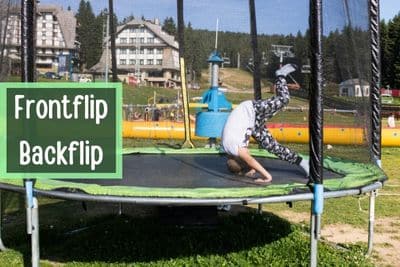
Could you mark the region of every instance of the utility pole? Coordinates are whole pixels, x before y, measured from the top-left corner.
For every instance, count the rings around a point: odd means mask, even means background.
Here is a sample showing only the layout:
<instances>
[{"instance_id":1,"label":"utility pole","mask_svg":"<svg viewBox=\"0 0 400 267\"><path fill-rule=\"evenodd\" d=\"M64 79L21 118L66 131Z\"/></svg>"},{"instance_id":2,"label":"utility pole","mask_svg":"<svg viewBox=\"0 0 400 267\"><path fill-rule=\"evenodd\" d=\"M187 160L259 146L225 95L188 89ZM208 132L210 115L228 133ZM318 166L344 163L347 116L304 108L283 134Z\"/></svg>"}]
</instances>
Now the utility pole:
<instances>
[{"instance_id":1,"label":"utility pole","mask_svg":"<svg viewBox=\"0 0 400 267\"><path fill-rule=\"evenodd\" d=\"M108 82L109 76L109 41L108 41L110 26L109 28L110 22L110 13L107 13L106 31L106 36L105 41L106 39L105 50L106 48L105 54L106 56L105 61L106 59L105 66L105 82Z\"/></svg>"},{"instance_id":2,"label":"utility pole","mask_svg":"<svg viewBox=\"0 0 400 267\"><path fill-rule=\"evenodd\" d=\"M111 48L112 62L112 80L113 82L117 82L118 81L117 70L116 48L116 42L115 44L116 35L115 31L114 18L113 13L114 15L113 6L113 0L109 0L109 17L110 37Z\"/></svg>"}]
</instances>

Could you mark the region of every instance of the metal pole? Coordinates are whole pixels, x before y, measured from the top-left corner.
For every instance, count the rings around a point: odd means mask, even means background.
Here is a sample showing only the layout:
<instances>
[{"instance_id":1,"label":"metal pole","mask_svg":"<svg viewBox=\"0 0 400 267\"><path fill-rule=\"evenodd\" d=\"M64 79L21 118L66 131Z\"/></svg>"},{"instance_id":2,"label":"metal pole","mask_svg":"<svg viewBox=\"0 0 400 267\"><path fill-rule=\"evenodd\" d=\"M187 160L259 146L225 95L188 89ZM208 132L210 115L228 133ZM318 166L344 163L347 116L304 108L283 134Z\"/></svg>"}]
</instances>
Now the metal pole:
<instances>
[{"instance_id":1,"label":"metal pole","mask_svg":"<svg viewBox=\"0 0 400 267\"><path fill-rule=\"evenodd\" d=\"M372 153L372 157L378 166L381 166L381 106L380 97L381 75L381 52L380 35L380 19L379 15L380 11L379 0L370 0L369 3L370 12L369 13L370 18L371 52L371 59L372 79L370 97L371 106L372 110L371 119L371 128L372 132L371 139L372 146L371 149Z\"/></svg>"},{"instance_id":2,"label":"metal pole","mask_svg":"<svg viewBox=\"0 0 400 267\"><path fill-rule=\"evenodd\" d=\"M35 82L35 72L36 40L35 36L36 28L36 21L35 17L36 11L36 0L21 0L21 63L21 82Z\"/></svg>"},{"instance_id":3,"label":"metal pole","mask_svg":"<svg viewBox=\"0 0 400 267\"><path fill-rule=\"evenodd\" d=\"M121 202L117 204L119 204L118 216L119 215L120 217L123 213L123 204Z\"/></svg>"},{"instance_id":4,"label":"metal pole","mask_svg":"<svg viewBox=\"0 0 400 267\"><path fill-rule=\"evenodd\" d=\"M109 28L110 19L110 15L111 14L107 13L106 31L106 48L105 55L106 53L105 71L105 82L108 82L109 78L109 40L108 40L110 32L109 33L110 27Z\"/></svg>"},{"instance_id":5,"label":"metal pole","mask_svg":"<svg viewBox=\"0 0 400 267\"><path fill-rule=\"evenodd\" d=\"M313 197L311 208L311 221L312 227L310 234L311 241L310 256L310 266L316 266L318 257L318 243L320 228L320 221L323 210L324 191L323 188L323 96L323 69L322 34L323 30L322 19L322 0L310 0L310 26L311 70L311 74L312 80L310 92L310 113L309 117L310 153L310 179L312 183Z\"/></svg>"},{"instance_id":6,"label":"metal pole","mask_svg":"<svg viewBox=\"0 0 400 267\"><path fill-rule=\"evenodd\" d=\"M116 45L115 41L116 37L114 21L113 1L114 0L109 0L109 17L110 37L111 50L112 62L112 82L118 82L117 69L116 47Z\"/></svg>"},{"instance_id":7,"label":"metal pole","mask_svg":"<svg viewBox=\"0 0 400 267\"><path fill-rule=\"evenodd\" d=\"M260 214L260 216L263 212L263 206L260 202L260 204L258 204L258 214Z\"/></svg>"},{"instance_id":8,"label":"metal pole","mask_svg":"<svg viewBox=\"0 0 400 267\"><path fill-rule=\"evenodd\" d=\"M192 148L195 146L192 142L190 133L191 129L190 130L189 107L189 102L186 81L186 73L185 60L184 58L185 54L184 43L185 45L184 38L184 6L183 8L184 3L183 0L177 0L177 17L178 31L179 53L180 70L181 82L182 94L183 112L184 118L185 136L185 140L181 147L186 148Z\"/></svg>"},{"instance_id":9,"label":"metal pole","mask_svg":"<svg viewBox=\"0 0 400 267\"><path fill-rule=\"evenodd\" d=\"M377 190L375 190L370 193L369 210L369 218L368 237L368 246L367 255L371 255L373 248L374 231L375 211L375 201L377 194Z\"/></svg>"},{"instance_id":10,"label":"metal pole","mask_svg":"<svg viewBox=\"0 0 400 267\"><path fill-rule=\"evenodd\" d=\"M21 0L21 75L21 82L34 82L35 80L36 36L36 0ZM37 200L34 196L33 187L33 179L26 179L24 183L26 191L26 205L27 233L31 235L31 262L33 267L39 266L39 261L40 257L39 250L39 227L37 218L38 216L38 209L34 207L37 206Z\"/></svg>"},{"instance_id":11,"label":"metal pole","mask_svg":"<svg viewBox=\"0 0 400 267\"><path fill-rule=\"evenodd\" d=\"M32 226L31 237L31 241L32 261L32 266L39 266L40 264L40 255L39 234L39 210L38 201L36 196L33 196L33 205L31 215Z\"/></svg>"},{"instance_id":12,"label":"metal pole","mask_svg":"<svg viewBox=\"0 0 400 267\"><path fill-rule=\"evenodd\" d=\"M249 0L250 20L251 44L252 42L253 57L254 69L253 76L254 98L256 100L258 100L262 98L261 89L261 80L260 61L260 57L258 51L257 29L255 4L254 0Z\"/></svg>"},{"instance_id":13,"label":"metal pole","mask_svg":"<svg viewBox=\"0 0 400 267\"><path fill-rule=\"evenodd\" d=\"M4 211L2 203L2 190L0 190L0 250L5 252L6 248L3 242L2 237L2 229L3 223L2 225L3 217L3 213L4 215L3 211Z\"/></svg>"},{"instance_id":14,"label":"metal pole","mask_svg":"<svg viewBox=\"0 0 400 267\"><path fill-rule=\"evenodd\" d=\"M318 241L315 234L316 232L316 217L312 212L311 214L310 225L311 243L311 247L310 266L313 267L317 266L317 247Z\"/></svg>"}]
</instances>

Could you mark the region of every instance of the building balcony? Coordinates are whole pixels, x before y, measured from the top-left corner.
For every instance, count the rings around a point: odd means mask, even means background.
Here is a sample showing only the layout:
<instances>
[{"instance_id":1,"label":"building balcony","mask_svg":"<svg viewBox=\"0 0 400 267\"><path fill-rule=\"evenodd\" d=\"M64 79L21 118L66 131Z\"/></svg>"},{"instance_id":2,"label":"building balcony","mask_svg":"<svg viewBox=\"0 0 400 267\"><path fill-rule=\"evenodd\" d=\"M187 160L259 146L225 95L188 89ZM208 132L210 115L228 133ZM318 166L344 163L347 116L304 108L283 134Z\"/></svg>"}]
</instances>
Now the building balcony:
<instances>
[{"instance_id":1,"label":"building balcony","mask_svg":"<svg viewBox=\"0 0 400 267\"><path fill-rule=\"evenodd\" d=\"M134 48L138 47L142 48L155 47L153 48L163 47L167 47L167 45L162 43L117 43L116 46L118 48Z\"/></svg>"}]
</instances>

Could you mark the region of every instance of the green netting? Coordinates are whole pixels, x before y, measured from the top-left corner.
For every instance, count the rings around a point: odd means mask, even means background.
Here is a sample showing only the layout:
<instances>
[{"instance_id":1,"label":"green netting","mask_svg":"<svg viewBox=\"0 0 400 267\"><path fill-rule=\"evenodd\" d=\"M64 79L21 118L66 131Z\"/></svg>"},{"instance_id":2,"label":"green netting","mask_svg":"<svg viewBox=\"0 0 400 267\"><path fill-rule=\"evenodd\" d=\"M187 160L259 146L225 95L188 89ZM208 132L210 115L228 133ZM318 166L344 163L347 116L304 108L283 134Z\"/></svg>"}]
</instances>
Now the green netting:
<instances>
[{"instance_id":1,"label":"green netting","mask_svg":"<svg viewBox=\"0 0 400 267\"><path fill-rule=\"evenodd\" d=\"M103 186L95 184L85 184L66 181L46 179L38 179L35 184L35 189L46 190L54 190L62 188L69 188L71 192L78 191L83 191L88 194L97 195L127 196L132 197L148 197L163 198L167 197L176 198L231 198L254 197L263 197L292 194L294 190L308 190L305 184L294 183L253 187L229 188L197 188L193 189L177 188L160 188L117 186ZM341 160L337 158L326 157L324 161L324 166L328 169L343 175L343 178L335 179L326 179L324 185L326 190L342 190L364 186L386 178L381 169L374 165ZM154 147L148 147L146 148L124 148L124 154L165 154L166 156L176 154L211 154L209 155L221 154L220 150L200 148L192 149L178 149ZM253 156L268 157L275 157L263 150L252 149L251 152ZM0 183L22 186L24 181L18 180L0 179Z\"/></svg>"}]
</instances>

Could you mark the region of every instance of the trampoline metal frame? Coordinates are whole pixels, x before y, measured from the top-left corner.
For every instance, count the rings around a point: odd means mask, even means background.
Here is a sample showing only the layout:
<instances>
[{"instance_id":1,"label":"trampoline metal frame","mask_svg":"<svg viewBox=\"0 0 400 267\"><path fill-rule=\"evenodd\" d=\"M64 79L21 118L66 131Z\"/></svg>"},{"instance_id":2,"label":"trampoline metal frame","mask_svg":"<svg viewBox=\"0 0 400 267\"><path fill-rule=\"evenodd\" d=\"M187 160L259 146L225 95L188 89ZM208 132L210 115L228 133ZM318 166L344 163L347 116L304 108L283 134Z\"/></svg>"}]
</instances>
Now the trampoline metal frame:
<instances>
[{"instance_id":1,"label":"trampoline metal frame","mask_svg":"<svg viewBox=\"0 0 400 267\"><path fill-rule=\"evenodd\" d=\"M42 196L72 200L136 204L141 205L191 205L195 206L204 205L218 205L222 204L241 205L258 204L260 212L263 204L285 202L315 200L316 196L312 193L306 193L291 195L254 198L231 198L219 199L215 198L205 199L173 198L154 198L132 197L102 196L95 196L79 193L69 193L34 189L30 193L22 187L0 184L0 190L6 190L33 195L27 201L27 231L31 236L31 254L32 266L39 266L40 257L39 234L39 206L37 197ZM311 165L311 178L317 184L322 184L322 169L320 165L322 156L320 135L323 124L322 117L322 111L319 107L322 87L322 54L320 50L322 29L322 0L310 0L310 29L312 36L316 37L318 49L312 52L312 75L314 79L311 99L315 106L316 111L310 121L318 124L313 130L312 141L316 150L312 150ZM372 121L372 156L380 167L381 151L380 143L381 135L379 91L380 85L380 73L379 12L379 0L368 0L369 6L371 40L372 76L371 91ZM33 36L36 0L21 0L21 27L22 59L21 63L22 69L22 82L34 82L34 54L35 48ZM375 209L375 199L378 191L383 185L381 181L356 189L341 190L323 193L323 198L335 198L370 193L369 210L368 245L368 254L372 252ZM312 211L310 237L311 235L310 266L317 266L317 244L320 228L318 215ZM5 250L1 233L2 228L1 224L3 212L0 206L0 249ZM113 69L116 70L115 50L112 55ZM25 187L29 187L33 180L24 180ZM177 0L177 6L183 8L183 0ZM115 33L111 32L111 42L115 42ZM109 0L109 10L113 9L113 1ZM113 71L113 79L116 75L116 71Z\"/></svg>"},{"instance_id":2,"label":"trampoline metal frame","mask_svg":"<svg viewBox=\"0 0 400 267\"><path fill-rule=\"evenodd\" d=\"M52 190L50 191L46 190L34 189L34 196L40 196L67 200L100 202L134 204L142 205L179 206L200 206L221 205L225 204L236 205L267 204L286 202L305 201L314 199L313 193L302 193L277 196L258 197L214 198L189 198L167 197L161 197L157 198L153 197L141 197L121 196L99 195L92 195L84 193L74 193ZM354 195L362 195L373 191L382 188L383 184L382 182L375 182L375 183L358 188L324 192L324 199L336 198ZM3 190L21 193L25 192L24 188L19 186L4 184L0 183L0 189Z\"/></svg>"}]
</instances>

